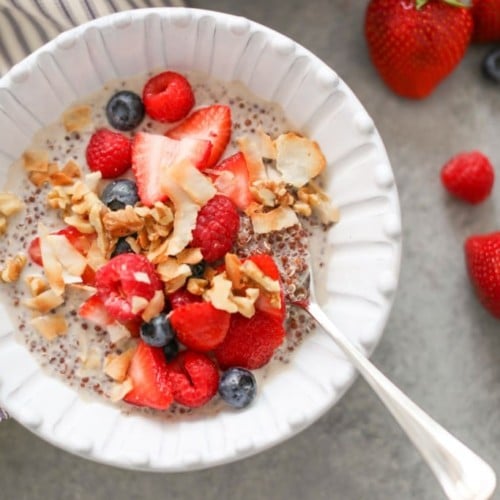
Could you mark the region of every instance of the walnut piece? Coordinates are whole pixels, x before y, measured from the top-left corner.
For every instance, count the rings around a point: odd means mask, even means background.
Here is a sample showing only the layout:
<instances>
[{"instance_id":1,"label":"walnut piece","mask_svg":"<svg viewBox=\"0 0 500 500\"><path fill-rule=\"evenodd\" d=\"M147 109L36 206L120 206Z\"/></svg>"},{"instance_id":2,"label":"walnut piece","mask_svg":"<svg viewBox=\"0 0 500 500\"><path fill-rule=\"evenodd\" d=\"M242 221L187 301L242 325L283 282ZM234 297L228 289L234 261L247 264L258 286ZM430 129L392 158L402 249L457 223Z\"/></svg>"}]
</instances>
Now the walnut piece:
<instances>
[{"instance_id":1,"label":"walnut piece","mask_svg":"<svg viewBox=\"0 0 500 500\"><path fill-rule=\"evenodd\" d=\"M18 280L25 265L27 261L27 257L23 254L19 254L7 260L3 269L1 270L0 275L1 280L6 283L10 283L14 282Z\"/></svg>"}]
</instances>

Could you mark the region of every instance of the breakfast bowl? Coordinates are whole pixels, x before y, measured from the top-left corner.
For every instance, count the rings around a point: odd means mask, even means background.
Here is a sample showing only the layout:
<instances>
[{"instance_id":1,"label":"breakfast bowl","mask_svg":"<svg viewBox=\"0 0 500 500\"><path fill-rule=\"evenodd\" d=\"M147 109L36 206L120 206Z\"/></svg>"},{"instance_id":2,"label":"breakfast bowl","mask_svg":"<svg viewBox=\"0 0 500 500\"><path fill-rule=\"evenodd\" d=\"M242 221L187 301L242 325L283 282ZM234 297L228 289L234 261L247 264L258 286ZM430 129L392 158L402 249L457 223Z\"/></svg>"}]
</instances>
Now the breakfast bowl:
<instances>
[{"instance_id":1,"label":"breakfast bowl","mask_svg":"<svg viewBox=\"0 0 500 500\"><path fill-rule=\"evenodd\" d=\"M145 81L153 74L167 70L195 76L199 89L213 81L229 104L244 110L256 124L273 110L283 114L290 129L316 142L327 161L320 185L340 211L339 222L319 228L322 237L309 247L319 303L340 329L367 354L371 354L383 332L397 287L401 250L401 229L398 195L388 157L374 123L353 93L334 71L300 45L273 30L243 18L210 11L178 8L136 10L104 17L67 31L26 58L0 80L0 165L5 181L1 191L8 191L22 173L18 164L37 132L58 121L71 106L102 90ZM131 406L117 405L91 395L65 380L66 373L57 375L41 367L31 344L24 325L21 333L7 290L2 296L0 332L0 405L23 426L56 446L88 459L124 468L152 471L173 472L201 469L241 459L284 441L313 423L339 400L355 379L355 371L338 348L319 328L297 335L267 366L255 370L259 393L251 405L241 411L227 406L217 399L205 408L167 413L142 411ZM27 218L21 211L10 224L35 227L36 217ZM249 96L255 106L249 111L237 96ZM2 258L8 257L10 244L3 243ZM57 356L64 365L65 352Z\"/></svg>"}]
</instances>

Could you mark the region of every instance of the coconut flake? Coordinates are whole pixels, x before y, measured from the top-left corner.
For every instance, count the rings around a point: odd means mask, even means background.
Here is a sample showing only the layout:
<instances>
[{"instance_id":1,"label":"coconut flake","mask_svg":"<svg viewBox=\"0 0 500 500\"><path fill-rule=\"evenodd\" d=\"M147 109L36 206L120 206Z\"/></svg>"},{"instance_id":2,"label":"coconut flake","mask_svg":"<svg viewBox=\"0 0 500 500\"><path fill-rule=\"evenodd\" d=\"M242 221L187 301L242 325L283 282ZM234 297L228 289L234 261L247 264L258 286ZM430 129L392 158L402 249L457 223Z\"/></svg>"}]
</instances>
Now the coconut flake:
<instances>
[{"instance_id":1,"label":"coconut flake","mask_svg":"<svg viewBox=\"0 0 500 500\"><path fill-rule=\"evenodd\" d=\"M267 178L265 166L262 159L263 156L262 149L259 144L259 141L252 139L246 136L244 136L237 139L238 145L245 159L249 175L249 179L250 183L260 179L265 179Z\"/></svg>"},{"instance_id":2,"label":"coconut flake","mask_svg":"<svg viewBox=\"0 0 500 500\"><path fill-rule=\"evenodd\" d=\"M255 212L250 214L254 231L257 234L265 234L273 231L277 231L299 224L299 221L295 212L289 207L280 206L268 212L263 213Z\"/></svg>"},{"instance_id":3,"label":"coconut flake","mask_svg":"<svg viewBox=\"0 0 500 500\"><path fill-rule=\"evenodd\" d=\"M168 170L168 176L174 181L188 194L192 201L200 205L204 205L216 194L216 190L209 178L202 173L188 160L183 160L172 165Z\"/></svg>"},{"instance_id":4,"label":"coconut flake","mask_svg":"<svg viewBox=\"0 0 500 500\"><path fill-rule=\"evenodd\" d=\"M46 340L50 341L60 336L66 335L68 328L67 322L63 316L59 315L48 315L46 316L40 316L33 318L30 322L35 328Z\"/></svg>"},{"instance_id":5,"label":"coconut flake","mask_svg":"<svg viewBox=\"0 0 500 500\"><path fill-rule=\"evenodd\" d=\"M64 235L50 234L45 237L47 242L51 247L54 255L63 268L64 271L73 276L81 276L83 273L87 265L87 260L70 242Z\"/></svg>"}]
</instances>

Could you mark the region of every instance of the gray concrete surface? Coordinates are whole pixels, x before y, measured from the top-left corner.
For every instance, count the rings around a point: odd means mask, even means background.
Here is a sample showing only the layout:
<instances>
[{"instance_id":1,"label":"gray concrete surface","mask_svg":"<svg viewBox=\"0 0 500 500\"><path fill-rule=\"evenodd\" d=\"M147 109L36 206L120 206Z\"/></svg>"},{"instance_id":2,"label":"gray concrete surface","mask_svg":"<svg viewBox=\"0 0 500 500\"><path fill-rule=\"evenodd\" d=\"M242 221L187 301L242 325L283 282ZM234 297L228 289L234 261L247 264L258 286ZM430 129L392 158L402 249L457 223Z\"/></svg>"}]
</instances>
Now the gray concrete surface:
<instances>
[{"instance_id":1,"label":"gray concrete surface","mask_svg":"<svg viewBox=\"0 0 500 500\"><path fill-rule=\"evenodd\" d=\"M469 286L463 264L462 243L468 234L500 229L500 182L490 200L473 209L446 197L439 182L439 168L447 158L459 150L478 148L490 156L500 175L500 155L498 133L500 122L500 87L489 86L480 78L479 63L487 47L472 47L458 69L429 99L418 103L397 98L382 85L368 59L362 31L365 0L290 0L286 2L213 0L197 0L190 5L244 15L293 37L332 66L357 94L374 119L388 149L399 186L404 222L404 251L400 286L386 332L372 359L380 368L435 418L482 455L500 473L500 324L479 306ZM290 441L250 459L206 471L173 475L158 475L120 471L81 460L44 443L12 421L0 424L0 499L7 500L195 499L217 500L282 499L441 499L442 495L433 476L365 383L359 379L341 402L316 423Z\"/></svg>"}]
</instances>

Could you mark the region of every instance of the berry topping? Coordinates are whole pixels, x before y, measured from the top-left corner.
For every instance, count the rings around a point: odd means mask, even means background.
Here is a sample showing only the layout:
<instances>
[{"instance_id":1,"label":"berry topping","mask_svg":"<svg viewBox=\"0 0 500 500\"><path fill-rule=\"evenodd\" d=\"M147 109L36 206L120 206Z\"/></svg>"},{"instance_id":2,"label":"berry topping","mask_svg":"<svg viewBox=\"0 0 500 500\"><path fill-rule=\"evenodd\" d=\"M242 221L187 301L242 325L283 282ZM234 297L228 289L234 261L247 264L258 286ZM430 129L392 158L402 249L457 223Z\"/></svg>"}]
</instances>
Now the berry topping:
<instances>
[{"instance_id":1,"label":"berry topping","mask_svg":"<svg viewBox=\"0 0 500 500\"><path fill-rule=\"evenodd\" d=\"M469 237L465 243L465 253L468 272L472 283L481 302L488 311L495 317L500 318L500 231L485 235L478 235Z\"/></svg>"},{"instance_id":2,"label":"berry topping","mask_svg":"<svg viewBox=\"0 0 500 500\"><path fill-rule=\"evenodd\" d=\"M208 262L212 262L224 257L225 254L230 251L235 241L239 228L240 221L237 210L233 202L225 196L221 195L216 195L208 201L206 205L202 207L198 214L195 228L192 232L193 237L191 246L200 248L204 259Z\"/></svg>"},{"instance_id":3,"label":"berry topping","mask_svg":"<svg viewBox=\"0 0 500 500\"><path fill-rule=\"evenodd\" d=\"M285 337L285 331L281 321L277 321L271 316L257 309L255 314L250 318L246 318L238 313L232 314L228 332L223 342L215 351L216 358L223 369L238 366L249 369L256 369L270 361L276 348L281 345Z\"/></svg>"},{"instance_id":4,"label":"berry topping","mask_svg":"<svg viewBox=\"0 0 500 500\"><path fill-rule=\"evenodd\" d=\"M163 289L163 284L157 274L154 267L145 256L127 253L116 256L103 266L96 273L95 280L97 291L110 315L120 321L129 321L138 317L140 313L134 312L133 301L134 297L148 300L152 299L156 291Z\"/></svg>"},{"instance_id":5,"label":"berry topping","mask_svg":"<svg viewBox=\"0 0 500 500\"><path fill-rule=\"evenodd\" d=\"M140 336L145 343L154 347L163 347L165 346L174 339L175 334L170 324L169 320L165 314L161 314L142 324L140 331Z\"/></svg>"},{"instance_id":6,"label":"berry topping","mask_svg":"<svg viewBox=\"0 0 500 500\"><path fill-rule=\"evenodd\" d=\"M219 394L224 401L235 408L241 409L250 405L256 394L256 381L254 375L246 369L236 367L229 369L222 374L219 384Z\"/></svg>"},{"instance_id":7,"label":"berry topping","mask_svg":"<svg viewBox=\"0 0 500 500\"><path fill-rule=\"evenodd\" d=\"M111 258L115 257L118 255L128 253L134 253L134 251L126 240L126 238L122 237L123 238L119 238L111 255Z\"/></svg>"},{"instance_id":8,"label":"berry topping","mask_svg":"<svg viewBox=\"0 0 500 500\"><path fill-rule=\"evenodd\" d=\"M239 152L227 158L217 165L212 168L211 177L217 190L231 199L240 210L245 210L253 199L249 187L249 174L245 158L243 154Z\"/></svg>"},{"instance_id":9,"label":"berry topping","mask_svg":"<svg viewBox=\"0 0 500 500\"><path fill-rule=\"evenodd\" d=\"M107 184L101 195L101 200L112 210L119 210L125 208L126 205L135 205L139 200L136 183L131 180L127 179L117 179Z\"/></svg>"},{"instance_id":10,"label":"berry topping","mask_svg":"<svg viewBox=\"0 0 500 500\"><path fill-rule=\"evenodd\" d=\"M184 305L194 303L201 302L202 300L200 296L192 294L184 288L181 288L176 291L169 294L168 299L170 303L172 309L175 309Z\"/></svg>"},{"instance_id":11,"label":"berry topping","mask_svg":"<svg viewBox=\"0 0 500 500\"><path fill-rule=\"evenodd\" d=\"M162 187L162 179L164 175L168 175L168 167L176 162L188 159L199 168L203 168L209 157L212 146L209 141L188 138L178 141L163 136L140 132L134 138L132 148L132 166L136 180L140 199L143 204L150 206L156 202L165 200L167 195Z\"/></svg>"},{"instance_id":12,"label":"berry topping","mask_svg":"<svg viewBox=\"0 0 500 500\"><path fill-rule=\"evenodd\" d=\"M122 134L106 129L100 129L92 135L86 149L86 158L89 168L93 171L100 171L103 178L114 178L123 174L131 166L131 143L129 139Z\"/></svg>"},{"instance_id":13,"label":"berry topping","mask_svg":"<svg viewBox=\"0 0 500 500\"><path fill-rule=\"evenodd\" d=\"M441 177L443 184L451 194L463 200L472 204L479 203L488 197L491 192L494 181L494 170L488 158L483 154L477 151L465 153L460 153L449 160L443 167L441 173Z\"/></svg>"},{"instance_id":14,"label":"berry topping","mask_svg":"<svg viewBox=\"0 0 500 500\"><path fill-rule=\"evenodd\" d=\"M191 408L199 407L205 404L217 393L219 381L219 374L215 363L203 354L190 351L182 351L174 361L168 364L169 374L169 381L176 402Z\"/></svg>"},{"instance_id":15,"label":"berry topping","mask_svg":"<svg viewBox=\"0 0 500 500\"><path fill-rule=\"evenodd\" d=\"M191 276L194 278L203 278L204 276L205 271L206 267L206 263L202 261L202 262L190 266L191 270Z\"/></svg>"},{"instance_id":16,"label":"berry topping","mask_svg":"<svg viewBox=\"0 0 500 500\"><path fill-rule=\"evenodd\" d=\"M492 81L496 83L500 83L500 49L496 48L487 53L482 62L482 71L485 77Z\"/></svg>"},{"instance_id":17,"label":"berry topping","mask_svg":"<svg viewBox=\"0 0 500 500\"><path fill-rule=\"evenodd\" d=\"M210 302L197 302L183 305L174 309L169 317L172 326L176 332L178 340L187 347L194 350L202 352L210 351L222 343L227 333L230 321L230 315L228 312L216 309Z\"/></svg>"},{"instance_id":18,"label":"berry topping","mask_svg":"<svg viewBox=\"0 0 500 500\"><path fill-rule=\"evenodd\" d=\"M185 77L175 72L167 71L159 74L151 78L146 84L143 90L143 99L145 108L148 115L152 118L161 122L174 122L183 118L189 113L195 102L194 95L191 86Z\"/></svg>"},{"instance_id":19,"label":"berry topping","mask_svg":"<svg viewBox=\"0 0 500 500\"><path fill-rule=\"evenodd\" d=\"M167 362L171 362L177 355L179 351L179 344L175 337L163 347L163 351L165 358Z\"/></svg>"},{"instance_id":20,"label":"berry topping","mask_svg":"<svg viewBox=\"0 0 500 500\"><path fill-rule=\"evenodd\" d=\"M500 41L500 0L473 0L472 7L472 12L474 24L473 39L474 42L489 42Z\"/></svg>"},{"instance_id":21,"label":"berry topping","mask_svg":"<svg viewBox=\"0 0 500 500\"><path fill-rule=\"evenodd\" d=\"M143 342L139 342L138 346L132 358L128 372L128 376L133 384L133 388L123 399L129 403L161 410L167 409L173 401L173 396L168 379L169 375L166 362L163 353L161 349L150 346Z\"/></svg>"},{"instance_id":22,"label":"berry topping","mask_svg":"<svg viewBox=\"0 0 500 500\"><path fill-rule=\"evenodd\" d=\"M187 137L211 141L212 146L211 154L206 166L209 167L215 165L223 153L230 139L232 123L231 118L231 111L229 107L224 105L213 105L208 107L202 108L197 110L190 115L182 122L167 132L166 135L171 138L180 140Z\"/></svg>"},{"instance_id":23,"label":"berry topping","mask_svg":"<svg viewBox=\"0 0 500 500\"><path fill-rule=\"evenodd\" d=\"M144 117L145 112L141 97L130 91L120 91L111 97L106 106L106 112L107 118L111 126L116 129L122 131L130 131L139 125Z\"/></svg>"},{"instance_id":24,"label":"berry topping","mask_svg":"<svg viewBox=\"0 0 500 500\"><path fill-rule=\"evenodd\" d=\"M89 321L94 324L104 328L113 323L114 319L110 316L105 307L100 297L96 294L90 297L84 302L80 306L78 310L79 316Z\"/></svg>"}]
</instances>

